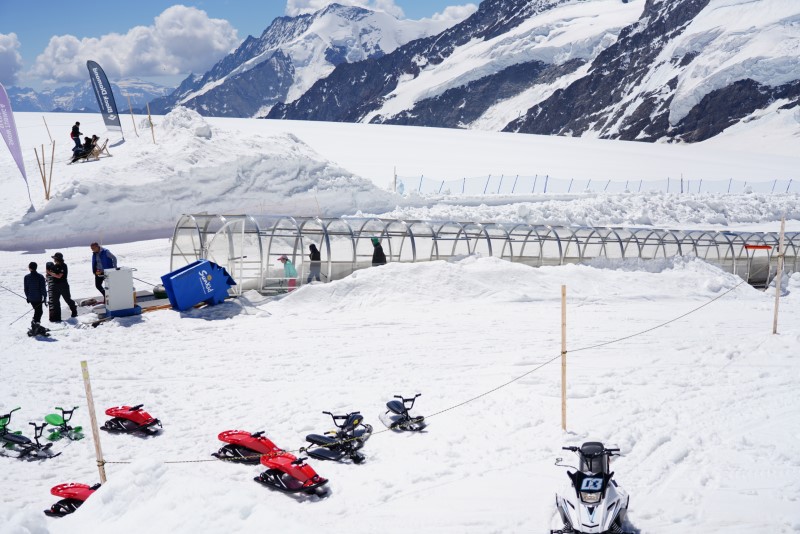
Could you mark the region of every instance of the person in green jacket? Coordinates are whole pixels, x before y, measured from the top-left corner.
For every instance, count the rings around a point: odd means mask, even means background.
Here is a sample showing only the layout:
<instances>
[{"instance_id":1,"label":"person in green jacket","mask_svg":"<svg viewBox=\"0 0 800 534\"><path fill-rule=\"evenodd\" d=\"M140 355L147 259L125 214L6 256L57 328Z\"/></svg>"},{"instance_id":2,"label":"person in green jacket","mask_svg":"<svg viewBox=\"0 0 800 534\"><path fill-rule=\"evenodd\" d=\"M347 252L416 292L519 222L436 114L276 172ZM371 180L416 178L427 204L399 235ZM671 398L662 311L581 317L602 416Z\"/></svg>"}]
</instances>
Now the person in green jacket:
<instances>
[{"instance_id":1,"label":"person in green jacket","mask_svg":"<svg viewBox=\"0 0 800 534\"><path fill-rule=\"evenodd\" d=\"M284 266L284 275L287 280L288 290L289 292L293 291L296 287L296 281L297 273L296 269L290 259L286 255L282 255L277 259L282 262Z\"/></svg>"}]
</instances>

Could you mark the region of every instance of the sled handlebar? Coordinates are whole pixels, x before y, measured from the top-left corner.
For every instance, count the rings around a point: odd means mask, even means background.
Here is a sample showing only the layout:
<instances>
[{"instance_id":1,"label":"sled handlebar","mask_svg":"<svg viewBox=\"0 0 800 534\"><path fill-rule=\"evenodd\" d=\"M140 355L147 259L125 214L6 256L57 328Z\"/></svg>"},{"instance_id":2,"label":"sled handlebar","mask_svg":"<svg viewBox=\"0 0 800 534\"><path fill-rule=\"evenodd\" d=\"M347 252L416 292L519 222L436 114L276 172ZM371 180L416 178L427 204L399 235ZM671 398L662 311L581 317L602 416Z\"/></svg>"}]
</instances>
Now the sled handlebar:
<instances>
[{"instance_id":1,"label":"sled handlebar","mask_svg":"<svg viewBox=\"0 0 800 534\"><path fill-rule=\"evenodd\" d=\"M259 432L251 433L249 437L256 438L263 436L264 432L265 431L257 431Z\"/></svg>"},{"instance_id":2,"label":"sled handlebar","mask_svg":"<svg viewBox=\"0 0 800 534\"><path fill-rule=\"evenodd\" d=\"M14 414L12 413L21 409L21 407L16 407L8 412L7 414L0 415L0 419L10 419L11 414Z\"/></svg>"},{"instance_id":3,"label":"sled handlebar","mask_svg":"<svg viewBox=\"0 0 800 534\"><path fill-rule=\"evenodd\" d=\"M143 404L139 404L129 408L130 411L136 411L140 410L143 406Z\"/></svg>"},{"instance_id":4,"label":"sled handlebar","mask_svg":"<svg viewBox=\"0 0 800 534\"><path fill-rule=\"evenodd\" d=\"M290 463L293 465L300 465L304 463L307 458L308 457L300 457Z\"/></svg>"}]
</instances>

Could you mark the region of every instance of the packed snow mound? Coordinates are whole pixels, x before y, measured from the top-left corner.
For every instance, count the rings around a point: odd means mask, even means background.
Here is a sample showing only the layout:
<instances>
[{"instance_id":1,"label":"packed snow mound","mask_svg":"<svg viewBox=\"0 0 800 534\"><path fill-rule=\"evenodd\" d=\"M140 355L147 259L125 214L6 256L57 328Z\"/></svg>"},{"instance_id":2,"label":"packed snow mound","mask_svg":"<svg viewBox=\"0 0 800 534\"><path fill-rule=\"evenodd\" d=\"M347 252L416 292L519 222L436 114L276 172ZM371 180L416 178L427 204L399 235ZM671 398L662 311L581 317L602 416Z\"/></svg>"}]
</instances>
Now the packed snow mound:
<instances>
[{"instance_id":1,"label":"packed snow mound","mask_svg":"<svg viewBox=\"0 0 800 534\"><path fill-rule=\"evenodd\" d=\"M179 106L166 115L163 120L163 129L165 134L169 136L180 135L180 132L185 130L190 132L196 136L206 139L211 139L211 127L201 115L195 111L185 107Z\"/></svg>"},{"instance_id":2,"label":"packed snow mound","mask_svg":"<svg viewBox=\"0 0 800 534\"><path fill-rule=\"evenodd\" d=\"M393 210L378 214L382 217L405 219L499 222L513 222L567 226L611 226L698 229L778 222L785 213L787 220L800 220L800 195L794 193L778 195L758 194L677 194L653 192L636 194L612 194L590 193L566 195L530 195L523 201L519 196L437 197L437 201L423 206L414 205L398 206Z\"/></svg>"},{"instance_id":3,"label":"packed snow mound","mask_svg":"<svg viewBox=\"0 0 800 534\"><path fill-rule=\"evenodd\" d=\"M155 125L156 145L148 135L131 139L114 149L114 155L96 162L80 163L66 167L66 174L74 178L60 187L54 187L54 195L43 207L0 229L0 248L28 250L84 244L94 241L123 242L168 236L182 213L245 213L330 214L350 213L363 206L381 209L394 204L389 199L393 196L323 158L292 134L256 135L240 138L220 127L212 142L210 125L196 112L178 107Z\"/></svg>"},{"instance_id":4,"label":"packed snow mound","mask_svg":"<svg viewBox=\"0 0 800 534\"><path fill-rule=\"evenodd\" d=\"M603 278L603 290L620 297L641 298L646 294L647 280L676 287L687 293L709 298L741 284L741 279L697 258L689 257L644 262L628 261L623 262L603 261L591 262L587 265L571 265L533 269L528 266L491 257L473 256L461 259L408 264L394 263L358 271L344 279L325 284L313 284L305 286L288 297L268 305L264 309L276 314L335 313L354 307L379 311L404 306L446 309L454 303L476 301L507 303L536 302L556 296L565 276L591 286L592 280Z\"/></svg>"}]
</instances>

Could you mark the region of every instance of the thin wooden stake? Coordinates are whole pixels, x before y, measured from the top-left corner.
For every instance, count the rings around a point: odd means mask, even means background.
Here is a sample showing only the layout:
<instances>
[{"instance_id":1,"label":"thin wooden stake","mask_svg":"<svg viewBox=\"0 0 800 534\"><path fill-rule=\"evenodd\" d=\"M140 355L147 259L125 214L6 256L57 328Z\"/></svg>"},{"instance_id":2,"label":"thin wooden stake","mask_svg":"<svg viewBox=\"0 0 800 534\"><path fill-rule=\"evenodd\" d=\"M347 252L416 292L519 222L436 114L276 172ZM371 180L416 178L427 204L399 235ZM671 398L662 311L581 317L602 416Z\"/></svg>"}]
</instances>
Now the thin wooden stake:
<instances>
[{"instance_id":1,"label":"thin wooden stake","mask_svg":"<svg viewBox=\"0 0 800 534\"><path fill-rule=\"evenodd\" d=\"M561 318L561 388L562 411L561 415L562 423L562 430L566 431L566 356L567 352L566 345L566 285L561 285L561 305L562 309Z\"/></svg>"},{"instance_id":2,"label":"thin wooden stake","mask_svg":"<svg viewBox=\"0 0 800 534\"><path fill-rule=\"evenodd\" d=\"M53 169L54 157L55 147L55 143L53 140L52 144L52 148L51 161L50 172L47 184L46 196L47 196L48 200L50 195L51 189Z\"/></svg>"},{"instance_id":3,"label":"thin wooden stake","mask_svg":"<svg viewBox=\"0 0 800 534\"><path fill-rule=\"evenodd\" d=\"M154 133L153 123L151 117L149 106L149 102L145 105L147 106L148 118L149 123L154 144L156 144Z\"/></svg>"},{"instance_id":4,"label":"thin wooden stake","mask_svg":"<svg viewBox=\"0 0 800 534\"><path fill-rule=\"evenodd\" d=\"M45 194L45 199L49 201L49 194L47 189L46 178L45 164L40 161L39 155L37 150L34 146L37 162L37 170L38 170L43 183L43 187ZM42 146L42 160L44 160L44 152Z\"/></svg>"},{"instance_id":5,"label":"thin wooden stake","mask_svg":"<svg viewBox=\"0 0 800 534\"><path fill-rule=\"evenodd\" d=\"M131 114L134 130L137 136L138 137L139 137L135 122L135 119L133 114L132 109L131 103L129 95L126 94L127 99L129 104L129 109Z\"/></svg>"},{"instance_id":6,"label":"thin wooden stake","mask_svg":"<svg viewBox=\"0 0 800 534\"><path fill-rule=\"evenodd\" d=\"M776 284L775 305L773 327L773 334L777 334L778 314L781 289L781 281L784 259L784 242L785 220L785 215L781 221L781 226L779 242L778 257L777 270L775 282Z\"/></svg>"},{"instance_id":7,"label":"thin wooden stake","mask_svg":"<svg viewBox=\"0 0 800 534\"><path fill-rule=\"evenodd\" d=\"M94 440L97 462L101 483L104 484L107 482L102 451L100 442L96 416L88 369L87 361L81 361L81 367L85 388L87 403Z\"/></svg>"},{"instance_id":8,"label":"thin wooden stake","mask_svg":"<svg viewBox=\"0 0 800 534\"><path fill-rule=\"evenodd\" d=\"M48 135L50 139L51 143L53 143L53 140L47 124L46 120L44 116L42 116Z\"/></svg>"}]
</instances>

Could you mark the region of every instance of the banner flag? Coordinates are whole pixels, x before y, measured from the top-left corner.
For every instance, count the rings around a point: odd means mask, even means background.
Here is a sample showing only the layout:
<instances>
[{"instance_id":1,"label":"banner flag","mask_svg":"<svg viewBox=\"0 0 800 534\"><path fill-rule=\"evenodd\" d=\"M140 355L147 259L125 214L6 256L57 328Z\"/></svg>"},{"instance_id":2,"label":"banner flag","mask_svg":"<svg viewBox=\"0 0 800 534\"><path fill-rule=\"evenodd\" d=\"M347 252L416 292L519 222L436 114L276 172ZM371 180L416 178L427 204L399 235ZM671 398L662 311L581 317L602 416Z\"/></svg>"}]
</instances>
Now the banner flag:
<instances>
[{"instance_id":1,"label":"banner flag","mask_svg":"<svg viewBox=\"0 0 800 534\"><path fill-rule=\"evenodd\" d=\"M0 84L0 133L4 139L24 179L29 190L18 134L8 95L2 84Z\"/></svg>"},{"instance_id":2,"label":"banner flag","mask_svg":"<svg viewBox=\"0 0 800 534\"><path fill-rule=\"evenodd\" d=\"M121 124L111 86L106 75L101 67L96 62L89 60L86 64L90 74L90 78L97 100L101 112L106 126L109 131L118 131L122 133Z\"/></svg>"}]
</instances>

